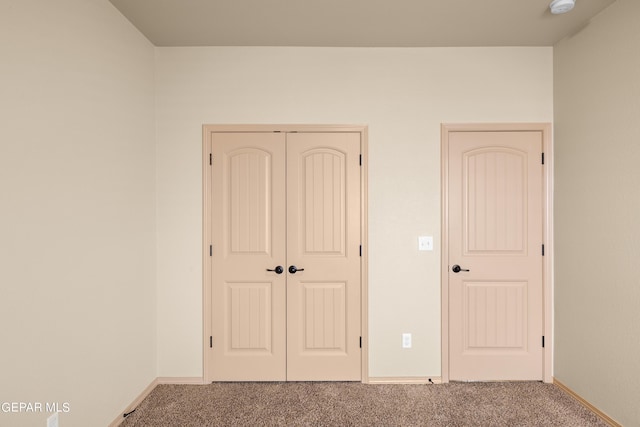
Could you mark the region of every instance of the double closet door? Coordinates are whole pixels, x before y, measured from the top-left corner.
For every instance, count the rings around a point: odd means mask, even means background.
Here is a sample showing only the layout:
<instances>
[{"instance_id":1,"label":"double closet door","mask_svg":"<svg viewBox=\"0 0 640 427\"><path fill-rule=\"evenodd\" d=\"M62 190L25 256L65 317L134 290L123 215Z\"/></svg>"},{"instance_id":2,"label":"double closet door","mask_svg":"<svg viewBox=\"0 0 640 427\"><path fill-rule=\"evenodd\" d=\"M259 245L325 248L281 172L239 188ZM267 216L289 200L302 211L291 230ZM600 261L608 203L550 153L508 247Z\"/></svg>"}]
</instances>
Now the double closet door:
<instances>
[{"instance_id":1,"label":"double closet door","mask_svg":"<svg viewBox=\"0 0 640 427\"><path fill-rule=\"evenodd\" d=\"M361 377L361 184L360 166L361 132L211 132L211 193L211 330L210 347L205 355L212 381L359 381Z\"/></svg>"}]
</instances>

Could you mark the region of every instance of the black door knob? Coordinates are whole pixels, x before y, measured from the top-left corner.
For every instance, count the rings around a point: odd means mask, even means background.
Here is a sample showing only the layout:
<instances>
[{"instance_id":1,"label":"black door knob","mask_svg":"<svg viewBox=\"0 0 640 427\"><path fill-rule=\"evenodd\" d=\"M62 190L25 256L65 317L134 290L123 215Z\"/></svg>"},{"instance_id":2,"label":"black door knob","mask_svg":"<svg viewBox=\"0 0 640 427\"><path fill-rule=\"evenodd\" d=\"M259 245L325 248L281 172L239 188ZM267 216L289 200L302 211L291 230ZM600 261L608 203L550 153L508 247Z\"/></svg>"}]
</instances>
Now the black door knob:
<instances>
[{"instance_id":1,"label":"black door knob","mask_svg":"<svg viewBox=\"0 0 640 427\"><path fill-rule=\"evenodd\" d=\"M297 268L296 266L292 265L288 268L289 273L294 274L298 271L304 271L304 268Z\"/></svg>"},{"instance_id":2,"label":"black door knob","mask_svg":"<svg viewBox=\"0 0 640 427\"><path fill-rule=\"evenodd\" d=\"M462 269L459 265L455 264L457 265L452 266L452 270L454 273L458 273L462 271L467 272L471 271L467 269Z\"/></svg>"},{"instance_id":3,"label":"black door knob","mask_svg":"<svg viewBox=\"0 0 640 427\"><path fill-rule=\"evenodd\" d=\"M277 274L282 274L284 270L285 269L281 266L276 266L275 269L268 269L265 271L275 272Z\"/></svg>"}]
</instances>

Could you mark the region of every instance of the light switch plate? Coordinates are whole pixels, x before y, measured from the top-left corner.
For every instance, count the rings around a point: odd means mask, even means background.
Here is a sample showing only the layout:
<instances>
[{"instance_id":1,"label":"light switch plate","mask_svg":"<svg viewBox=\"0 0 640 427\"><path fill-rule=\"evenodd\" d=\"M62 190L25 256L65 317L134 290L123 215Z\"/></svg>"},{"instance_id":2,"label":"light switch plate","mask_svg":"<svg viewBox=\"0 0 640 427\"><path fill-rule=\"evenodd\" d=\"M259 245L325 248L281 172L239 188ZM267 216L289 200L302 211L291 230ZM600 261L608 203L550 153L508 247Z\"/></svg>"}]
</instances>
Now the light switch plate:
<instances>
[{"instance_id":1,"label":"light switch plate","mask_svg":"<svg viewBox=\"0 0 640 427\"><path fill-rule=\"evenodd\" d=\"M433 236L419 236L418 239L418 250L421 251L433 251Z\"/></svg>"}]
</instances>

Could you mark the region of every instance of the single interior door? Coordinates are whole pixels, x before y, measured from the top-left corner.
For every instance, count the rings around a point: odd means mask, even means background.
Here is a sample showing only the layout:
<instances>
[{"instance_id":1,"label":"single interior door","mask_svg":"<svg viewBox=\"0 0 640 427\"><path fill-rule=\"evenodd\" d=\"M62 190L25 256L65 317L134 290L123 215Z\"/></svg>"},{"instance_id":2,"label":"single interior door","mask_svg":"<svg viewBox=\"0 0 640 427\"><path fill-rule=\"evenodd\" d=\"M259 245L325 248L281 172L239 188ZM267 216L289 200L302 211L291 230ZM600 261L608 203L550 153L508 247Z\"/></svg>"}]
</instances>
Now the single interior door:
<instances>
[{"instance_id":1,"label":"single interior door","mask_svg":"<svg viewBox=\"0 0 640 427\"><path fill-rule=\"evenodd\" d=\"M211 132L211 139L211 204L212 220L211 326L209 371L213 381L345 381L361 379L361 256L361 209L360 154L361 132Z\"/></svg>"},{"instance_id":2,"label":"single interior door","mask_svg":"<svg viewBox=\"0 0 640 427\"><path fill-rule=\"evenodd\" d=\"M450 131L448 135L448 249L449 337L449 380L473 381L494 380L543 380L543 276L542 247L543 239L543 180L541 156L543 146L542 131Z\"/></svg>"}]
</instances>

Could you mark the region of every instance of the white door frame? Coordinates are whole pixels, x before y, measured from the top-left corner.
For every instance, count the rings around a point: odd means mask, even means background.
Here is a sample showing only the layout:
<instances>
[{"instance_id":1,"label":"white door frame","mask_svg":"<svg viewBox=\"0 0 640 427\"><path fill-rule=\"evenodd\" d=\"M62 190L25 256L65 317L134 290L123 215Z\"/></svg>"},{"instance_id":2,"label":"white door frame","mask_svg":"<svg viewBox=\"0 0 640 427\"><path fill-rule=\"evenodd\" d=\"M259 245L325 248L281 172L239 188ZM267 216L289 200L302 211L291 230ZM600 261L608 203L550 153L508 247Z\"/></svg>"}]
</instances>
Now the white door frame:
<instances>
[{"instance_id":1,"label":"white door frame","mask_svg":"<svg viewBox=\"0 0 640 427\"><path fill-rule=\"evenodd\" d=\"M212 210L211 203L211 186L212 172L210 164L211 148L211 133L216 132L358 132L361 136L361 167L360 171L361 183L361 235L362 245L361 280L361 329L362 339L361 362L361 383L369 383L368 366L368 198L368 127L359 125L224 125L204 124L203 129L203 152L202 156L203 180L203 239L202 243L203 271L203 383L209 383L213 380L207 352L210 347L210 338L212 334L212 308L211 299L212 259L210 255Z\"/></svg>"},{"instance_id":2,"label":"white door frame","mask_svg":"<svg viewBox=\"0 0 640 427\"><path fill-rule=\"evenodd\" d=\"M449 382L449 265L448 254L449 248L448 237L448 186L449 132L508 131L538 131L542 133L544 159L543 182L543 241L545 249L543 260L543 328L545 340L545 346L543 350L543 381L550 384L553 380L553 242L553 148L551 123L518 123L498 124L486 123L479 124L468 123L464 124L441 124L441 231L442 235L441 262L441 374L443 384Z\"/></svg>"}]
</instances>

